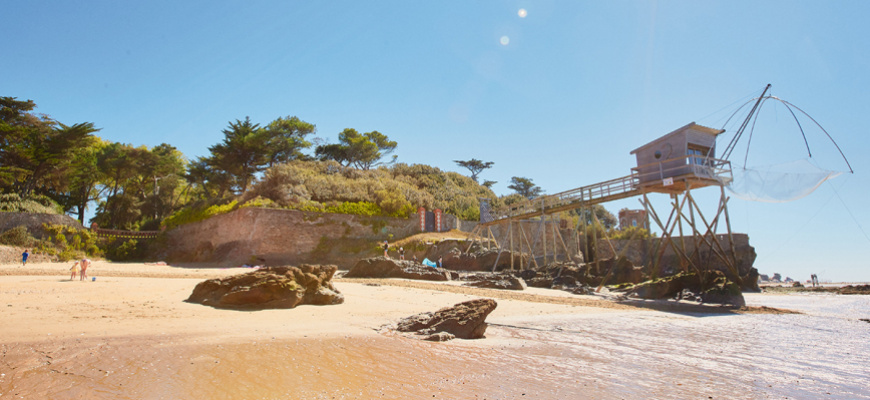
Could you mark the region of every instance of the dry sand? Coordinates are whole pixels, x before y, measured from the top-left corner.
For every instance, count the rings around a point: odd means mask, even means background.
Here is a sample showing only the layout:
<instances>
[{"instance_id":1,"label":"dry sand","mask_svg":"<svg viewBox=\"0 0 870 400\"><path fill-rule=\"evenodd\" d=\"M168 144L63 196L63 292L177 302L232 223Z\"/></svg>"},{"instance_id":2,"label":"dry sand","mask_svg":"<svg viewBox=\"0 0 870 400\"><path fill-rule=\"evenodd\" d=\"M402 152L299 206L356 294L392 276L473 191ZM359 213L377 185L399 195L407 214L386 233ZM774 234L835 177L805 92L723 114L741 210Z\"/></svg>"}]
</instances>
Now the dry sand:
<instances>
[{"instance_id":1,"label":"dry sand","mask_svg":"<svg viewBox=\"0 0 870 400\"><path fill-rule=\"evenodd\" d=\"M347 300L338 306L301 306L291 310L240 311L222 310L184 302L196 284L204 279L246 272L244 268L221 269L137 264L119 264L95 261L87 273L94 281L69 280L69 262L0 266L0 358L0 398L280 398L289 392L308 397L345 398L418 396L423 391L436 395L472 393L476 385L490 385L489 376L500 373L497 367L472 354L490 353L493 348L526 345L495 334L484 340L425 343L378 332L377 328L403 317L480 297L492 291L461 288L463 293L386 285L387 281L358 283L343 279L335 283ZM613 312L608 309L554 303L502 299L488 321L510 323L511 317Z\"/></svg>"},{"instance_id":2,"label":"dry sand","mask_svg":"<svg viewBox=\"0 0 870 400\"><path fill-rule=\"evenodd\" d=\"M69 262L0 266L0 399L12 398L97 399L208 398L515 398L536 387L537 398L553 398L574 394L595 395L597 389L570 380L548 383L552 396L540 395L543 378L557 371L547 371L546 350L529 341L513 338L509 330L497 328L536 318L555 322L564 316L612 313L650 313L640 308L601 300L594 296L575 296L562 292L532 288L521 293L471 288L427 282L396 280L336 280L335 285L345 296L345 304L333 306L302 306L288 310L243 311L223 310L183 302L200 280L250 271L246 269L111 263L95 261L87 273L94 281L69 280ZM484 340L428 343L380 332L379 327L406 316L481 297L497 298L498 306L488 319L491 325ZM530 354L544 361L531 364L517 354Z\"/></svg>"}]
</instances>

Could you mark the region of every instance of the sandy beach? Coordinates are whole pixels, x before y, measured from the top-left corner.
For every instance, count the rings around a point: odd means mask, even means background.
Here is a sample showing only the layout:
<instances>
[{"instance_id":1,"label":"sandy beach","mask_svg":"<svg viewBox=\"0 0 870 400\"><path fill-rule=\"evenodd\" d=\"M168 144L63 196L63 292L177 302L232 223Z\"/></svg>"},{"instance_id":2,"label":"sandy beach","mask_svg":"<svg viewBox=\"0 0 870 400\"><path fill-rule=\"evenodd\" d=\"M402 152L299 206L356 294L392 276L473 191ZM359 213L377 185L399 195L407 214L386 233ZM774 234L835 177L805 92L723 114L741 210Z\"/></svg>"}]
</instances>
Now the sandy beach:
<instances>
[{"instance_id":1,"label":"sandy beach","mask_svg":"<svg viewBox=\"0 0 870 400\"><path fill-rule=\"evenodd\" d=\"M787 321L809 317L803 314L662 312L556 291L531 288L521 293L476 289L427 282L336 279L335 285L345 296L345 304L333 306L302 306L287 310L245 311L224 310L183 302L200 280L245 272L249 269L112 263L96 261L88 272L96 280L69 280L69 262L0 266L0 398L115 399L443 398L464 399L553 398L750 398L852 393L857 393L835 378L794 391L791 372L775 371L768 373L749 358L764 349L754 331L764 321ZM429 343L383 332L378 328L403 317L480 297L496 298L499 307L489 316L486 339ZM747 301L757 306L765 305L766 295L748 295ZM856 374L869 369L866 356L859 356ZM733 346L736 353L713 357L700 354L726 351ZM722 322L734 329L734 335L722 334ZM860 334L852 346L863 347ZM812 377L812 368L798 374ZM723 363L736 371L723 371ZM788 301L774 305L788 308Z\"/></svg>"}]
</instances>

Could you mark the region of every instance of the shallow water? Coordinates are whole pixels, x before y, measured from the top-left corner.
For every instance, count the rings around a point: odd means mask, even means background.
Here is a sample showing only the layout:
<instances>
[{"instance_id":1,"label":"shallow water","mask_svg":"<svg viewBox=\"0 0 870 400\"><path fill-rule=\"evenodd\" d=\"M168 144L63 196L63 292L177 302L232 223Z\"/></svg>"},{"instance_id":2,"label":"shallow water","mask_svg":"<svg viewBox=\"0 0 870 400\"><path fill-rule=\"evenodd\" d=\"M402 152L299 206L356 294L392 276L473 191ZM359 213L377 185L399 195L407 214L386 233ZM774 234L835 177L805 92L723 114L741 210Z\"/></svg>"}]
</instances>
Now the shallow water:
<instances>
[{"instance_id":1,"label":"shallow water","mask_svg":"<svg viewBox=\"0 0 870 400\"><path fill-rule=\"evenodd\" d=\"M287 398L358 399L368 398L531 399L593 398L599 399L794 398L870 399L869 323L858 320L870 317L870 296L792 295L747 295L748 304L801 310L805 314L684 314L649 311L633 311L537 317L493 319L485 340L432 343L386 335L341 338L317 337L288 340L269 338L247 343L219 344L191 337L106 338L2 346L0 398L169 399L283 399Z\"/></svg>"},{"instance_id":2,"label":"shallow water","mask_svg":"<svg viewBox=\"0 0 870 400\"><path fill-rule=\"evenodd\" d=\"M514 337L542 343L540 359L582 376L586 380L606 381L606 398L850 398L870 398L870 325L859 318L870 318L870 296L804 295L747 295L747 304L800 310L806 314L789 314L707 315L654 312L572 316L557 325L532 319L514 321L510 324L521 328L502 327Z\"/></svg>"}]
</instances>

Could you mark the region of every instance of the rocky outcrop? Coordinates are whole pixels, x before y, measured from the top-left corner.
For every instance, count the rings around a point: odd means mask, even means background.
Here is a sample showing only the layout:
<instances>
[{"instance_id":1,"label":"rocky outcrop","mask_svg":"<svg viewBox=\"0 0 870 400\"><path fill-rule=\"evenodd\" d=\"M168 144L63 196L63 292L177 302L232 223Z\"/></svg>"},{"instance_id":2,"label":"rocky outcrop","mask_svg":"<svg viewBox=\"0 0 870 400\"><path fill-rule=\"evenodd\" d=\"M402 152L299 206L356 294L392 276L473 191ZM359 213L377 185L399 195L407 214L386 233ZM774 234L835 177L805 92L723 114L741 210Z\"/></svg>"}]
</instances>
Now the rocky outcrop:
<instances>
[{"instance_id":1,"label":"rocky outcrop","mask_svg":"<svg viewBox=\"0 0 870 400\"><path fill-rule=\"evenodd\" d=\"M206 280L198 284L186 301L211 306L217 308L242 309L270 309L293 308L300 304L323 305L343 304L344 297L332 284L331 280L338 267L332 265L303 265L299 267L288 266L264 268L247 273L223 278Z\"/></svg>"},{"instance_id":2,"label":"rocky outcrop","mask_svg":"<svg viewBox=\"0 0 870 400\"><path fill-rule=\"evenodd\" d=\"M485 288L507 290L524 290L527 286L523 279L509 274L488 274L486 275L476 274L465 276L463 279L470 281L464 285L481 288Z\"/></svg>"},{"instance_id":3,"label":"rocky outcrop","mask_svg":"<svg viewBox=\"0 0 870 400\"><path fill-rule=\"evenodd\" d=\"M443 308L435 312L428 312L419 314L400 320L392 329L399 332L408 333L415 337L425 340L438 341L446 341L454 338L471 339L483 338L487 326L485 319L497 306L496 301L491 299L476 299L456 304L451 307Z\"/></svg>"},{"instance_id":4,"label":"rocky outcrop","mask_svg":"<svg viewBox=\"0 0 870 400\"><path fill-rule=\"evenodd\" d=\"M396 260L380 256L360 260L343 276L347 278L400 278L420 280L443 281L451 280L451 275L449 271L425 266L408 260Z\"/></svg>"},{"instance_id":5,"label":"rocky outcrop","mask_svg":"<svg viewBox=\"0 0 870 400\"><path fill-rule=\"evenodd\" d=\"M738 306L739 307L745 306L745 300L741 292L740 286L729 280L721 271L708 271L703 281L694 273L681 273L667 277L648 281L635 285L628 289L627 295L644 299L696 299L703 303L707 303Z\"/></svg>"}]
</instances>

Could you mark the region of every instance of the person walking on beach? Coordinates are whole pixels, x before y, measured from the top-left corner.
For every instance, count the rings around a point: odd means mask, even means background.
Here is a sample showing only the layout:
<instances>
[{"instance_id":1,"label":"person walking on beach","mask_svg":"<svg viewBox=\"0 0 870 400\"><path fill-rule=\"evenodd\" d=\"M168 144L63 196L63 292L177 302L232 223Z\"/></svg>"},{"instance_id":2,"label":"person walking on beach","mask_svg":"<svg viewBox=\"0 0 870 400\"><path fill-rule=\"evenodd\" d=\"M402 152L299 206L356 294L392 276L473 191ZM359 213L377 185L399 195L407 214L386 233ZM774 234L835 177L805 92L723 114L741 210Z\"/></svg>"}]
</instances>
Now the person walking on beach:
<instances>
[{"instance_id":1,"label":"person walking on beach","mask_svg":"<svg viewBox=\"0 0 870 400\"><path fill-rule=\"evenodd\" d=\"M400 260L404 260L404 252L405 254L403 247L400 247L399 252Z\"/></svg>"},{"instance_id":2,"label":"person walking on beach","mask_svg":"<svg viewBox=\"0 0 870 400\"><path fill-rule=\"evenodd\" d=\"M389 258L388 253L389 245L387 241L385 239L383 246L384 252L384 256L385 258Z\"/></svg>"},{"instance_id":3,"label":"person walking on beach","mask_svg":"<svg viewBox=\"0 0 870 400\"><path fill-rule=\"evenodd\" d=\"M27 249L26 248L22 254L22 265L23 267L26 266L27 260L29 256L29 253Z\"/></svg>"}]
</instances>

